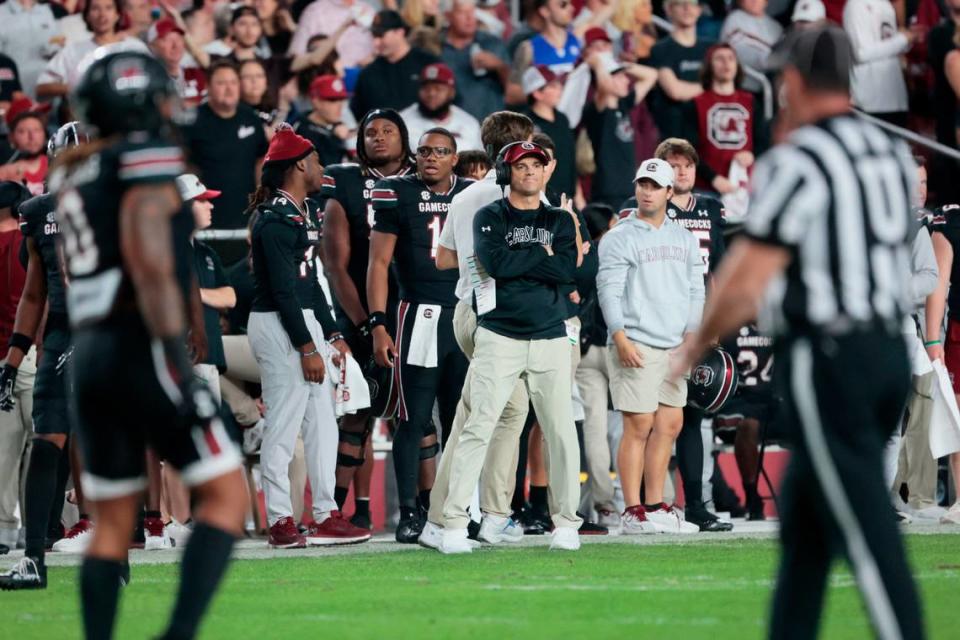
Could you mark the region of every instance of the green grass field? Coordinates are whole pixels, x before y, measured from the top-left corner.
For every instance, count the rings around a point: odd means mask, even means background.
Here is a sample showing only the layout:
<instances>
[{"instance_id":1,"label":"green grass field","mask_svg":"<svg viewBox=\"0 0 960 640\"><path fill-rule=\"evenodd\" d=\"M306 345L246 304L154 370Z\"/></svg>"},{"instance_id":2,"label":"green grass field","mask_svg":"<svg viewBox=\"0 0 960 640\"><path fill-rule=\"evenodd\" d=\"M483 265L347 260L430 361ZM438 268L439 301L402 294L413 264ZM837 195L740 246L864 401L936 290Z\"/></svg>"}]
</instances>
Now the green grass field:
<instances>
[{"instance_id":1,"label":"green grass field","mask_svg":"<svg viewBox=\"0 0 960 640\"><path fill-rule=\"evenodd\" d=\"M545 548L481 550L468 557L446 557L427 551L359 554L335 557L236 561L202 629L202 638L348 637L353 638L641 638L762 638L776 563L776 544L766 539L669 545L587 544L576 554L549 553ZM75 567L52 567L47 592L0 593L0 627L3 637L18 640L81 637ZM960 549L956 535L914 535L907 538L914 571L923 595L927 628L932 638L956 638L960 624ZM123 591L117 638L148 638L161 631L175 592L177 565L134 565L133 584ZM871 636L853 579L845 567L838 567L832 576L822 637L859 639Z\"/></svg>"}]
</instances>

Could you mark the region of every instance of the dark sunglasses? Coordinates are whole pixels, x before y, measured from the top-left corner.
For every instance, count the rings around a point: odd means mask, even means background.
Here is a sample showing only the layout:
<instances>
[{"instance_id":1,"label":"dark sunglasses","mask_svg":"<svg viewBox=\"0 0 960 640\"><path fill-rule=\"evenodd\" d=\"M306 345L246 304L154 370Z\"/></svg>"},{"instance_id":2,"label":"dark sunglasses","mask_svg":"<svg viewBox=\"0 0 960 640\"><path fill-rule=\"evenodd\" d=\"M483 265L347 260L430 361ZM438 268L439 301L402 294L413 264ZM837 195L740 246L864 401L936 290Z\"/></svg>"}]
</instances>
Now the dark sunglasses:
<instances>
[{"instance_id":1,"label":"dark sunglasses","mask_svg":"<svg viewBox=\"0 0 960 640\"><path fill-rule=\"evenodd\" d=\"M453 150L448 147L436 147L422 146L416 149L416 152L419 158L426 159L434 155L439 158L444 158L453 154Z\"/></svg>"}]
</instances>

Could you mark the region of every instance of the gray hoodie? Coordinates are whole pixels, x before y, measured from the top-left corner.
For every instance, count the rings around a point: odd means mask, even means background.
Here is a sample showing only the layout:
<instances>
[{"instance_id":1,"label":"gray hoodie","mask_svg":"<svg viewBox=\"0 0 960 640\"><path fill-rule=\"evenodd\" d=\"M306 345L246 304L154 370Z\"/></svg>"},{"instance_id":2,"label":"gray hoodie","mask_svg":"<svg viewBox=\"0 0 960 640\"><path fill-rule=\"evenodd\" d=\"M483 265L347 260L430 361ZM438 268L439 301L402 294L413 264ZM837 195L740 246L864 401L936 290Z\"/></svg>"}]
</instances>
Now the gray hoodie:
<instances>
[{"instance_id":1,"label":"gray hoodie","mask_svg":"<svg viewBox=\"0 0 960 640\"><path fill-rule=\"evenodd\" d=\"M612 343L612 334L623 329L630 340L658 349L671 349L679 346L685 333L694 331L699 327L705 298L704 267L698 242L693 234L666 218L659 229L638 218L635 212L620 221L599 243L599 269L597 277L598 298Z\"/></svg>"}]
</instances>

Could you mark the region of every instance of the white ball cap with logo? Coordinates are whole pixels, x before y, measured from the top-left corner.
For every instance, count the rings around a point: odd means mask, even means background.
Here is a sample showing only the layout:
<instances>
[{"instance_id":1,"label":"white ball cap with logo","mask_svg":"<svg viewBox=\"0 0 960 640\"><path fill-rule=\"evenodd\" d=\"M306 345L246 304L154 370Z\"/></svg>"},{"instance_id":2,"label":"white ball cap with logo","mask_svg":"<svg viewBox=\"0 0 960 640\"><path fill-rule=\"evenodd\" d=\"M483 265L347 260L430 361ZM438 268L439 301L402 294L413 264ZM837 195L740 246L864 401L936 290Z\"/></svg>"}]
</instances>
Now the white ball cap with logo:
<instances>
[{"instance_id":1,"label":"white ball cap with logo","mask_svg":"<svg viewBox=\"0 0 960 640\"><path fill-rule=\"evenodd\" d=\"M650 179L662 187L673 187L675 175L672 168L666 161L658 159L650 159L642 162L636 173L634 183L644 178Z\"/></svg>"}]
</instances>

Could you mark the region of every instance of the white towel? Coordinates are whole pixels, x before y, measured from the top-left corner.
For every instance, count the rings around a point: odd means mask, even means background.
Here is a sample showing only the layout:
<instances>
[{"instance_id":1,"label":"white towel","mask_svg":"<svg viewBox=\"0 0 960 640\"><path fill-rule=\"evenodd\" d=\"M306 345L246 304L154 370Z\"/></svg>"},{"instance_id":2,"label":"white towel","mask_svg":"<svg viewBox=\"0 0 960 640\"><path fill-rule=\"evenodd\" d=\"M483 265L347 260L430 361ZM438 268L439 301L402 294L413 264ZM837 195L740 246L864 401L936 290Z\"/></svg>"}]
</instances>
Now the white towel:
<instances>
[{"instance_id":1,"label":"white towel","mask_svg":"<svg viewBox=\"0 0 960 640\"><path fill-rule=\"evenodd\" d=\"M933 369L937 376L937 382L933 389L933 405L929 430L929 443L932 456L936 459L960 451L960 413L958 409L949 374L941 361L937 360L933 364Z\"/></svg>"},{"instance_id":2,"label":"white towel","mask_svg":"<svg viewBox=\"0 0 960 640\"><path fill-rule=\"evenodd\" d=\"M335 410L337 418L347 414L354 414L361 410L369 408L371 404L368 384L359 365L351 354L342 359L339 367L335 395Z\"/></svg>"},{"instance_id":3,"label":"white towel","mask_svg":"<svg viewBox=\"0 0 960 640\"><path fill-rule=\"evenodd\" d=\"M407 364L428 368L437 368L437 333L442 307L438 305L419 304L416 309L413 328L407 352Z\"/></svg>"}]
</instances>

